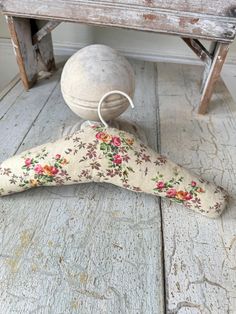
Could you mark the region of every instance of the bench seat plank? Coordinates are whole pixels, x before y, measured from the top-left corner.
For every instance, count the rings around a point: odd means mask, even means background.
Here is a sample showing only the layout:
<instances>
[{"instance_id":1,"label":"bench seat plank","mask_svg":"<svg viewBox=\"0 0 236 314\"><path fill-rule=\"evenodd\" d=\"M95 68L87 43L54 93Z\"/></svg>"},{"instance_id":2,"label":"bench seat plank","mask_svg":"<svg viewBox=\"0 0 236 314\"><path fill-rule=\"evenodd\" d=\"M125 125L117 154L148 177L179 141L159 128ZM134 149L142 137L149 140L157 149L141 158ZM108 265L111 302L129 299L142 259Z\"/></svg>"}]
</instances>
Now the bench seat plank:
<instances>
[{"instance_id":1,"label":"bench seat plank","mask_svg":"<svg viewBox=\"0 0 236 314\"><path fill-rule=\"evenodd\" d=\"M3 0L2 5L3 13L8 15L46 19L51 19L90 24L111 26L172 34L188 37L217 40L224 42L231 42L235 36L235 18L230 17L231 13L223 15L213 15L212 9L209 15L206 8L205 12L198 7L196 9L191 0L189 6L183 7L179 1L174 1L175 7L173 5L163 4L162 1L146 1L146 5L143 1L122 1L70 1L57 1L49 0L45 1L23 0L19 2L18 0L7 1ZM233 11L232 0L224 6L225 12L229 12ZM221 7L218 5L217 10Z\"/></svg>"},{"instance_id":2,"label":"bench seat plank","mask_svg":"<svg viewBox=\"0 0 236 314\"><path fill-rule=\"evenodd\" d=\"M142 6L154 8L173 10L178 11L198 13L207 14L211 14L215 16L225 16L229 17L231 16L235 16L236 2L235 0L231 0L227 1L223 0L207 0L203 1L189 0L181 1L183 0L111 0L104 0L101 2L107 3L111 3L115 5L118 4L124 4Z\"/></svg>"}]
</instances>

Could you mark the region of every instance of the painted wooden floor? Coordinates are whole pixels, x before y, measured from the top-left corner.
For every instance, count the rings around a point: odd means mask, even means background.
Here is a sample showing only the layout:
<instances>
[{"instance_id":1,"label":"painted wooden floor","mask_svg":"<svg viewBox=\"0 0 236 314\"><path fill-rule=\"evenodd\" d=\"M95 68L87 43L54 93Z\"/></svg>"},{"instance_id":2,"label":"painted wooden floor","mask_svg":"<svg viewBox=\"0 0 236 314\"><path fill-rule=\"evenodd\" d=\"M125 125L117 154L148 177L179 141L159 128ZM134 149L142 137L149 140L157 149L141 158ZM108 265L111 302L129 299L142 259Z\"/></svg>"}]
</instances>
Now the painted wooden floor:
<instances>
[{"instance_id":1,"label":"painted wooden floor","mask_svg":"<svg viewBox=\"0 0 236 314\"><path fill-rule=\"evenodd\" d=\"M143 127L150 145L176 162L226 188L231 195L230 206L220 219L212 220L189 211L181 206L150 196L137 194L104 184L94 184L49 188L40 188L0 199L0 313L37 313L124 314L161 314L165 313L192 314L232 314L236 313L236 186L236 106L223 84L218 83L209 114L203 117L196 115L195 110L199 97L201 67L132 61L136 75L135 111L130 109L123 116ZM24 92L20 82L0 101L0 162L13 154L72 132L76 129L78 119L63 102L59 86L60 69L52 78L40 81L30 92Z\"/></svg>"}]
</instances>

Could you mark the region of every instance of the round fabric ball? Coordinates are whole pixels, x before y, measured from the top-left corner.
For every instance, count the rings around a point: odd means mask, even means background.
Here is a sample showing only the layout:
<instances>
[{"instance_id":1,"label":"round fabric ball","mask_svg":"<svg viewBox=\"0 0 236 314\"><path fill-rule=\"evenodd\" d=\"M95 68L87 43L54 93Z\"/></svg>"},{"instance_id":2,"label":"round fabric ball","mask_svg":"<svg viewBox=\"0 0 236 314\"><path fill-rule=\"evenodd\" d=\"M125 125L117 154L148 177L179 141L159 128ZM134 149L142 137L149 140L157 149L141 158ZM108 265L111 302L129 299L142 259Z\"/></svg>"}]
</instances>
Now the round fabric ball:
<instances>
[{"instance_id":1,"label":"round fabric ball","mask_svg":"<svg viewBox=\"0 0 236 314\"><path fill-rule=\"evenodd\" d=\"M97 110L99 101L104 94L112 90L119 90L125 92L132 98L134 93L135 85L135 77L134 72L129 62L115 50L105 45L91 45L80 50L71 57L64 66L61 78L61 90L65 101L72 111L84 119L96 121L99 121ZM115 118L125 111L129 105L127 99L120 95L116 94L107 97L102 106L101 112L104 120L109 120Z\"/></svg>"}]
</instances>

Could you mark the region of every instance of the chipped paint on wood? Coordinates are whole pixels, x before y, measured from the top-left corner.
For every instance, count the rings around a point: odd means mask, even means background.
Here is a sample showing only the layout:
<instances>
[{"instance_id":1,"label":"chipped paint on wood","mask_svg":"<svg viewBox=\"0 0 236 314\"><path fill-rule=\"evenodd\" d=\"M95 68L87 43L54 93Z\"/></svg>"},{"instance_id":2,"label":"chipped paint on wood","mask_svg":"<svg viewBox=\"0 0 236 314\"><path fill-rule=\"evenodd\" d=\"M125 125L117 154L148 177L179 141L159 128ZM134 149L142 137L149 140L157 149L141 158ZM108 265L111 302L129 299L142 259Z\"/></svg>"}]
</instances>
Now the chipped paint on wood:
<instances>
[{"instance_id":1,"label":"chipped paint on wood","mask_svg":"<svg viewBox=\"0 0 236 314\"><path fill-rule=\"evenodd\" d=\"M19 68L21 78L24 86L27 91L33 84L36 80L37 72L37 65L35 52L32 47L31 40L31 36L30 21L27 19L8 17L7 21L10 33L14 51Z\"/></svg>"},{"instance_id":2,"label":"chipped paint on wood","mask_svg":"<svg viewBox=\"0 0 236 314\"><path fill-rule=\"evenodd\" d=\"M199 18L194 18L190 20L191 25L192 24L196 24L199 20Z\"/></svg>"},{"instance_id":3,"label":"chipped paint on wood","mask_svg":"<svg viewBox=\"0 0 236 314\"><path fill-rule=\"evenodd\" d=\"M183 1L177 0L121 0L106 0L100 1L94 0L92 1L87 1L87 6L92 4L89 2L93 2L97 5L101 5L117 7L124 5L131 7L132 6L135 8L144 6L163 10L168 10L184 12L192 12L198 14L206 14L218 16L233 16L236 8L235 0L229 0L226 2L223 0L208 0L204 1L187 0ZM44 10L49 9L53 2L53 0L47 0L45 1L38 1L38 9ZM14 4L16 9L20 6L15 5L16 1L11 0L11 3L7 3L7 1L2 1L2 6L4 10L13 7ZM73 0L74 4L78 6L84 3L85 1L79 0ZM72 3L72 1L67 0L61 0L61 6ZM22 0L22 5L26 5L29 0Z\"/></svg>"},{"instance_id":4,"label":"chipped paint on wood","mask_svg":"<svg viewBox=\"0 0 236 314\"><path fill-rule=\"evenodd\" d=\"M235 199L236 191L236 178L235 174L236 164L236 135L235 122L236 116L235 103L221 80L218 82L212 99L211 112L206 116L201 116L196 113L196 108L199 101L198 91L199 87L199 78L202 68L195 66L186 66L170 64L158 64L158 92L160 104L159 110L160 118L161 152L190 170L224 187L230 194L229 206L221 218L214 220L207 219L193 215L178 205L162 200L163 229L164 233L165 261L167 309L167 313L202 313L206 314L215 313L223 313L234 314L236 310L236 258L236 203Z\"/></svg>"},{"instance_id":5,"label":"chipped paint on wood","mask_svg":"<svg viewBox=\"0 0 236 314\"><path fill-rule=\"evenodd\" d=\"M19 269L19 265L23 257L30 245L33 237L33 233L28 230L25 230L21 232L19 241L17 242L21 242L12 250L12 256L6 259L6 264L9 266L11 274L12 273L16 273Z\"/></svg>"},{"instance_id":6,"label":"chipped paint on wood","mask_svg":"<svg viewBox=\"0 0 236 314\"><path fill-rule=\"evenodd\" d=\"M39 42L34 46L32 42L32 27L37 28L45 25L45 21L35 21L25 18L20 18L9 16L7 19L8 24L14 51L17 61L19 68L21 79L26 90L33 86L37 79L38 73L40 70L51 71L55 69L55 63L54 59L52 43L51 34L44 34L42 38L42 34ZM54 26L59 23L53 23Z\"/></svg>"},{"instance_id":7,"label":"chipped paint on wood","mask_svg":"<svg viewBox=\"0 0 236 314\"><path fill-rule=\"evenodd\" d=\"M35 34L33 35L32 39L33 45L34 45L39 42L55 28L61 23L57 21L49 21L44 25L43 25L41 29Z\"/></svg>"},{"instance_id":8,"label":"chipped paint on wood","mask_svg":"<svg viewBox=\"0 0 236 314\"><path fill-rule=\"evenodd\" d=\"M147 14L143 14L143 16L145 20L153 21L158 18L157 17L157 16L153 14L149 14L151 13Z\"/></svg>"},{"instance_id":9,"label":"chipped paint on wood","mask_svg":"<svg viewBox=\"0 0 236 314\"><path fill-rule=\"evenodd\" d=\"M183 36L232 42L235 36L235 20L227 13L231 4L230 1L234 4L234 0L229 0L226 5L223 1L218 1L216 5L210 0L199 7L194 0L185 1L183 5L181 1L145 1L141 0L131 1L66 1L59 1L48 0L44 2L31 0L23 0L20 2L17 0L3 2L3 13L11 15L44 19L50 19L101 25L112 26L156 32L169 33Z\"/></svg>"},{"instance_id":10,"label":"chipped paint on wood","mask_svg":"<svg viewBox=\"0 0 236 314\"><path fill-rule=\"evenodd\" d=\"M219 78L220 76L221 70L227 55L229 49L229 45L227 44L222 44L218 43L215 49L214 56L213 54L212 61L209 66L207 65L205 69L206 74L206 79L205 84L203 87L200 103L198 111L201 115L202 114L206 113L213 91L215 84Z\"/></svg>"}]
</instances>

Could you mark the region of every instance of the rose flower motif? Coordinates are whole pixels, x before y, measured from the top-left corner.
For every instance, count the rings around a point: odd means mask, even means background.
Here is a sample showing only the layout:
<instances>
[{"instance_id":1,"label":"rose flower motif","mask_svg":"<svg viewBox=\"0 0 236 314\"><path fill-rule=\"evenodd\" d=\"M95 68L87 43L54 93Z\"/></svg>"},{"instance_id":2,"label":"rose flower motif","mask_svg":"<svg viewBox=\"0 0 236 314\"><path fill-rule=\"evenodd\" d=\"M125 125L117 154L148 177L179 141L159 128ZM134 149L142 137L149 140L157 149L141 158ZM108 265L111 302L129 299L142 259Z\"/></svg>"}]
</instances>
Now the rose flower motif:
<instances>
[{"instance_id":1,"label":"rose flower motif","mask_svg":"<svg viewBox=\"0 0 236 314\"><path fill-rule=\"evenodd\" d=\"M177 192L176 189L172 188L168 190L166 194L168 198L169 197L172 198L176 196Z\"/></svg>"},{"instance_id":2,"label":"rose flower motif","mask_svg":"<svg viewBox=\"0 0 236 314\"><path fill-rule=\"evenodd\" d=\"M53 176L57 174L59 170L55 167L47 165L46 164L43 168L43 169L46 174L46 175L51 176Z\"/></svg>"},{"instance_id":3,"label":"rose flower motif","mask_svg":"<svg viewBox=\"0 0 236 314\"><path fill-rule=\"evenodd\" d=\"M204 193L205 191L203 188L199 187L198 189L197 187L197 192L200 193Z\"/></svg>"},{"instance_id":4,"label":"rose flower motif","mask_svg":"<svg viewBox=\"0 0 236 314\"><path fill-rule=\"evenodd\" d=\"M187 193L185 197L185 200L191 200L192 199L192 195L189 193Z\"/></svg>"},{"instance_id":5,"label":"rose flower motif","mask_svg":"<svg viewBox=\"0 0 236 314\"><path fill-rule=\"evenodd\" d=\"M37 180L33 179L31 179L30 182L30 186L33 187L37 187L38 185L38 184Z\"/></svg>"},{"instance_id":6,"label":"rose flower motif","mask_svg":"<svg viewBox=\"0 0 236 314\"><path fill-rule=\"evenodd\" d=\"M118 154L117 154L113 156L113 162L118 165L122 163L122 157Z\"/></svg>"},{"instance_id":7,"label":"rose flower motif","mask_svg":"<svg viewBox=\"0 0 236 314\"><path fill-rule=\"evenodd\" d=\"M25 161L25 165L27 168L31 166L30 165L32 164L32 158L27 158Z\"/></svg>"},{"instance_id":8,"label":"rose flower motif","mask_svg":"<svg viewBox=\"0 0 236 314\"><path fill-rule=\"evenodd\" d=\"M185 200L189 200L192 199L192 195L189 193L185 191L178 191L176 195L176 198L183 201Z\"/></svg>"},{"instance_id":9,"label":"rose flower motif","mask_svg":"<svg viewBox=\"0 0 236 314\"><path fill-rule=\"evenodd\" d=\"M163 189L165 187L165 183L162 181L160 181L156 183L156 188L159 189Z\"/></svg>"},{"instance_id":10,"label":"rose flower motif","mask_svg":"<svg viewBox=\"0 0 236 314\"><path fill-rule=\"evenodd\" d=\"M119 137L115 136L112 137L112 142L111 142L113 146L119 147L121 145L121 141Z\"/></svg>"},{"instance_id":11,"label":"rose flower motif","mask_svg":"<svg viewBox=\"0 0 236 314\"><path fill-rule=\"evenodd\" d=\"M96 134L96 138L101 141L105 143L110 143L111 139L112 141L112 136L104 132L99 132Z\"/></svg>"},{"instance_id":12,"label":"rose flower motif","mask_svg":"<svg viewBox=\"0 0 236 314\"><path fill-rule=\"evenodd\" d=\"M125 140L127 144L131 146L132 144L133 146L134 140L135 139L128 138Z\"/></svg>"},{"instance_id":13,"label":"rose flower motif","mask_svg":"<svg viewBox=\"0 0 236 314\"><path fill-rule=\"evenodd\" d=\"M38 174L42 174L44 171L43 167L39 164L36 164L34 168L34 171Z\"/></svg>"},{"instance_id":14,"label":"rose flower motif","mask_svg":"<svg viewBox=\"0 0 236 314\"><path fill-rule=\"evenodd\" d=\"M64 158L61 162L61 165L65 165L69 163L67 159Z\"/></svg>"},{"instance_id":15,"label":"rose flower motif","mask_svg":"<svg viewBox=\"0 0 236 314\"><path fill-rule=\"evenodd\" d=\"M58 172L59 171L58 168L54 167L51 167L51 171L52 175L56 175Z\"/></svg>"},{"instance_id":16,"label":"rose flower motif","mask_svg":"<svg viewBox=\"0 0 236 314\"><path fill-rule=\"evenodd\" d=\"M182 191L178 191L176 195L176 198L180 200L184 200L187 193L187 192Z\"/></svg>"}]
</instances>

